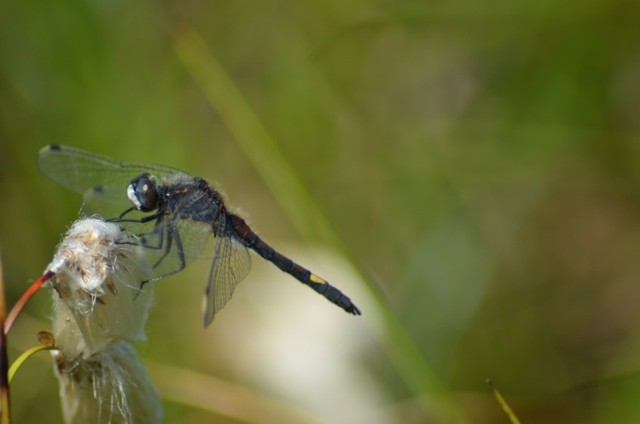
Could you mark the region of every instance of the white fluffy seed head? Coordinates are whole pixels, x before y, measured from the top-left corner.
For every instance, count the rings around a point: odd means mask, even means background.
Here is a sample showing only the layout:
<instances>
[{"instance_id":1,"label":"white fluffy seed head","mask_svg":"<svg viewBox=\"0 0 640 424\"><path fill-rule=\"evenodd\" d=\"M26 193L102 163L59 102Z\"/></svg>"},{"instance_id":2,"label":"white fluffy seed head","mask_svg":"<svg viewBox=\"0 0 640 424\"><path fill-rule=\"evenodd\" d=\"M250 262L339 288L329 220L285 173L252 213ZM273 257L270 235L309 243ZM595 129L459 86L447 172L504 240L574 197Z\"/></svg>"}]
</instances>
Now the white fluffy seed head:
<instances>
[{"instance_id":1,"label":"white fluffy seed head","mask_svg":"<svg viewBox=\"0 0 640 424\"><path fill-rule=\"evenodd\" d=\"M88 423L103 424L155 424L163 422L161 399L152 384L133 346L125 341L109 345L105 350L95 354L89 358L81 358L60 361L61 357L56 358L56 374L59 381L64 416L66 424L84 424Z\"/></svg>"},{"instance_id":2,"label":"white fluffy seed head","mask_svg":"<svg viewBox=\"0 0 640 424\"><path fill-rule=\"evenodd\" d=\"M63 410L67 422L119 422L126 423L147 422L152 423L159 422L162 415L160 400L135 352L132 343L144 340L144 327L152 301L152 284L140 285L151 277L151 269L145 259L143 249L136 245L136 240L116 224L93 218L79 220L73 224L58 247L53 260L46 270L56 273L50 280L53 288L53 333L59 350L55 352L56 373L60 382Z\"/></svg>"},{"instance_id":3,"label":"white fluffy seed head","mask_svg":"<svg viewBox=\"0 0 640 424\"><path fill-rule=\"evenodd\" d=\"M114 267L118 254L118 242L121 235L121 231L117 224L109 223L99 219L90 218L76 221L69 230L63 240L59 245L53 260L47 270L59 274L65 274L69 279L68 283L88 293L99 295L103 289L104 283L108 278Z\"/></svg>"},{"instance_id":4,"label":"white fluffy seed head","mask_svg":"<svg viewBox=\"0 0 640 424\"><path fill-rule=\"evenodd\" d=\"M53 260L47 270L56 273L50 281L54 289L54 335L60 347L67 336L75 341L66 344L67 354L89 356L115 340L134 342L144 340L144 327L152 299L152 283L141 288L141 283L151 277L150 268L144 258L142 250L129 235L116 224L93 218L87 218L74 223L58 247ZM65 331L66 327L76 327L81 332Z\"/></svg>"}]
</instances>

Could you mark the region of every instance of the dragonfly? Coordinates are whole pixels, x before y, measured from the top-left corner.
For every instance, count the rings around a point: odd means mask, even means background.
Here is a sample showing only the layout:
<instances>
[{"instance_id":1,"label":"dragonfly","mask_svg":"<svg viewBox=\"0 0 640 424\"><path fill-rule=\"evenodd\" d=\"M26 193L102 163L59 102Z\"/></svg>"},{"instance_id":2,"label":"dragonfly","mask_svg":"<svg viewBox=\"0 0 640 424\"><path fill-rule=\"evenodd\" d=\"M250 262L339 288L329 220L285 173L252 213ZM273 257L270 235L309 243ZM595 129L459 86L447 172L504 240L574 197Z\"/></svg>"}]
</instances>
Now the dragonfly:
<instances>
[{"instance_id":1,"label":"dragonfly","mask_svg":"<svg viewBox=\"0 0 640 424\"><path fill-rule=\"evenodd\" d=\"M153 264L153 278L141 282L141 286L179 272L195 259L211 257L211 264L204 295L204 327L209 326L216 315L230 300L237 284L248 275L251 265L249 249L350 314L360 315L361 311L348 296L322 278L280 253L260 238L241 216L229 210L221 193L203 179L167 166L120 161L72 147L48 144L39 151L38 162L40 169L53 180L73 191L83 194L86 207L117 211L108 221L120 223L127 230L137 234L137 242L148 252Z\"/></svg>"}]
</instances>

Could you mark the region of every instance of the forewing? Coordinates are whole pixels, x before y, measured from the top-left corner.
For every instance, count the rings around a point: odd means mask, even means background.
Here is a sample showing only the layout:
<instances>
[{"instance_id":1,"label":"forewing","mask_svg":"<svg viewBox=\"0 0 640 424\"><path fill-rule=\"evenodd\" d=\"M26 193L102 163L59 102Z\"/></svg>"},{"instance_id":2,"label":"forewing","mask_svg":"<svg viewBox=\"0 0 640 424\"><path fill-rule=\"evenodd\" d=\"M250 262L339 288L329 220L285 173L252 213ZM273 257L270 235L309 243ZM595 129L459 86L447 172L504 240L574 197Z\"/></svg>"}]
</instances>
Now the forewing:
<instances>
[{"instance_id":1,"label":"forewing","mask_svg":"<svg viewBox=\"0 0 640 424\"><path fill-rule=\"evenodd\" d=\"M229 235L216 237L213 257L204 299L204 326L206 327L211 323L215 316L226 304L232 297L234 290L238 283L246 277L250 269L251 263L251 259L247 248ZM224 228L224 221L221 228Z\"/></svg>"},{"instance_id":2,"label":"forewing","mask_svg":"<svg viewBox=\"0 0 640 424\"><path fill-rule=\"evenodd\" d=\"M101 202L117 204L123 210L127 207L131 206L127 198L126 191L131 180L144 172L148 172L159 178L169 178L176 174L182 174L181 171L168 167L119 161L71 147L56 145L49 145L40 150L38 158L38 165L45 174L60 184L72 190L82 194L93 209L99 211ZM91 205L95 201L95 206Z\"/></svg>"}]
</instances>

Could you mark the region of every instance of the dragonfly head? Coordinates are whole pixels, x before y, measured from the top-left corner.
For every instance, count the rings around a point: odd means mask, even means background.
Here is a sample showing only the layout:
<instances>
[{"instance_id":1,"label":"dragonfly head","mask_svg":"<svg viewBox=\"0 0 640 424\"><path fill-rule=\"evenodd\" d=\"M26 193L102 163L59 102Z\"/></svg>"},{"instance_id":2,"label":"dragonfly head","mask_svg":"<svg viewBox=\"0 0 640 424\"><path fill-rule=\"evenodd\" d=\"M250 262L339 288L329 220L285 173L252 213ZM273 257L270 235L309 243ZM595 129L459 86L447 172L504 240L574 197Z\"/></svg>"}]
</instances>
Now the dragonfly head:
<instances>
[{"instance_id":1,"label":"dragonfly head","mask_svg":"<svg viewBox=\"0 0 640 424\"><path fill-rule=\"evenodd\" d=\"M129 199L134 205L136 209L145 212L153 211L158 208L158 194L156 180L154 176L148 173L143 173L131 181L127 189L127 195Z\"/></svg>"}]
</instances>

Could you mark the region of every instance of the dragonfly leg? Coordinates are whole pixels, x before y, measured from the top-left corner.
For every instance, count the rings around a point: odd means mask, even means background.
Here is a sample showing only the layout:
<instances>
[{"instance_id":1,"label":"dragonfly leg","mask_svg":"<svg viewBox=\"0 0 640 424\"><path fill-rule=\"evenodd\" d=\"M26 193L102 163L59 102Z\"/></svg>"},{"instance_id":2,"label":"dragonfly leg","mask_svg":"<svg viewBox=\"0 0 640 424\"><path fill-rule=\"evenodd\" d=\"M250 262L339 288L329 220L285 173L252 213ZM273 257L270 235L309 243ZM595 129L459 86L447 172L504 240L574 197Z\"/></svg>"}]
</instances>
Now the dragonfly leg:
<instances>
[{"instance_id":1,"label":"dragonfly leg","mask_svg":"<svg viewBox=\"0 0 640 424\"><path fill-rule=\"evenodd\" d=\"M164 238L164 230L160 224L162 221L157 217L153 217L157 220L152 231L145 233L141 233L136 235L139 241L137 241L134 239L123 241L117 242L120 244L124 244L140 246L150 249L158 250L163 248ZM138 223L142 221L138 220L124 220L119 218L117 219L108 219L107 222L119 223L124 222L133 222ZM148 243L149 237L158 235L156 244Z\"/></svg>"},{"instance_id":2,"label":"dragonfly leg","mask_svg":"<svg viewBox=\"0 0 640 424\"><path fill-rule=\"evenodd\" d=\"M164 240L164 235L165 231L163 230L159 232L160 236L159 237L158 245L156 246L146 245L144 246L153 249L162 249L164 246L164 252L160 258L156 262L153 266L154 269L158 267L161 262L167 257L171 250L172 245L173 241L172 231L168 227L167 230L166 244Z\"/></svg>"},{"instance_id":3,"label":"dragonfly leg","mask_svg":"<svg viewBox=\"0 0 640 424\"><path fill-rule=\"evenodd\" d=\"M125 219L124 216L133 211L136 210L133 206L120 214L118 218L112 218L105 220L108 222L121 223L125 222L132 223L146 223L155 220L159 219L159 223L163 214L161 211L156 212L156 213L139 218Z\"/></svg>"},{"instance_id":4,"label":"dragonfly leg","mask_svg":"<svg viewBox=\"0 0 640 424\"><path fill-rule=\"evenodd\" d=\"M168 256L171 251L174 242L175 240L175 244L179 262L179 267L170 273L172 274L180 271L186 267L186 262L183 245L180 236L179 231L172 225L166 226L166 244L164 241L164 231L159 231L160 237L157 246L155 246L144 244L144 246L153 249L162 249L164 246L164 253L156 262L153 266L154 269L159 266L162 261Z\"/></svg>"},{"instance_id":5,"label":"dragonfly leg","mask_svg":"<svg viewBox=\"0 0 640 424\"><path fill-rule=\"evenodd\" d=\"M118 218L116 219L121 220L122 220L124 216L128 214L128 213L133 211L134 209L135 211L135 207L130 207L120 214Z\"/></svg>"},{"instance_id":6,"label":"dragonfly leg","mask_svg":"<svg viewBox=\"0 0 640 424\"><path fill-rule=\"evenodd\" d=\"M174 242L176 250L178 256L179 264L177 268L148 280L142 281L140 286L140 290L147 283L155 281L177 273L186 267L186 260L183 245L179 233L175 227L171 226L167 226L167 230L166 243L164 243L165 251L153 266L154 269L158 267L163 260L167 257L170 252ZM160 238L160 244L157 246L144 246L154 249L159 249L163 247L163 231Z\"/></svg>"},{"instance_id":7,"label":"dragonfly leg","mask_svg":"<svg viewBox=\"0 0 640 424\"><path fill-rule=\"evenodd\" d=\"M179 232L174 228L176 227L171 226L171 235L172 233L174 238L179 261L179 268L171 273L176 273L180 271L186 267L186 261L185 256L184 249Z\"/></svg>"}]
</instances>

